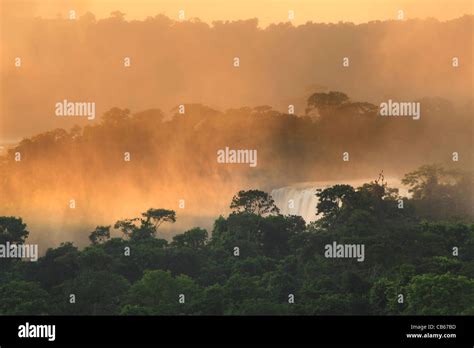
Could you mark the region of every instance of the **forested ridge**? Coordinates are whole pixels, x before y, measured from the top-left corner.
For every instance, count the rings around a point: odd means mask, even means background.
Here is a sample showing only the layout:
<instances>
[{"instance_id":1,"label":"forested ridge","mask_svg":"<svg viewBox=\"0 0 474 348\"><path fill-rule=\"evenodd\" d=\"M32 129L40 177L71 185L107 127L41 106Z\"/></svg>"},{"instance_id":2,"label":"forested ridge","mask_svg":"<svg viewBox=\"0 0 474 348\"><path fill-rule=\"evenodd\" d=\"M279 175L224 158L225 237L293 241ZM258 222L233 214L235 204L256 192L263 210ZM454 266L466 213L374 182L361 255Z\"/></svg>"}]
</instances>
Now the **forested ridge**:
<instances>
[{"instance_id":1,"label":"forested ridge","mask_svg":"<svg viewBox=\"0 0 474 348\"><path fill-rule=\"evenodd\" d=\"M318 191L319 203L315 209L320 219L307 225L300 216L281 216L270 195L260 190L249 190L236 193L230 205L232 213L227 216L218 216L211 232L197 227L176 235L170 240L158 238L157 232L161 225L176 222L176 213L172 210L151 208L139 216L120 220L84 233L89 235L90 245L80 250L70 241L50 249L36 262L0 258L0 314L175 315L294 315L397 314L474 315L474 230L472 210L472 177L470 173L445 168L438 165L426 165L405 175L404 183L411 188L411 198L401 197L380 178L357 188L346 185L337 185ZM26 223L16 217L0 217L0 242L24 243L29 233ZM325 257L324 246L333 242L365 244L365 258L362 263L354 259ZM121 231L122 237L111 238L111 230Z\"/></svg>"},{"instance_id":2,"label":"forested ridge","mask_svg":"<svg viewBox=\"0 0 474 348\"><path fill-rule=\"evenodd\" d=\"M237 191L257 188L267 192L293 183L332 180L340 182L355 178L373 178L382 170L390 177L400 178L406 173L426 163L437 163L463 170L472 168L470 153L472 147L471 126L472 105L456 106L443 98L428 98L421 100L421 116L418 121L410 118L382 117L377 112L378 106L367 102L354 100L342 92L315 93L308 99L306 110L294 114L278 112L266 105L220 111L201 104L184 104L184 113L177 112L169 119L158 109L135 112L125 109L113 108L84 127L75 126L68 130L59 128L24 139L0 158L0 215L21 216L36 228L34 237L51 245L67 240L72 240L82 246L87 243L87 237L82 231L82 227L92 228L96 225L108 224L124 216L135 215L152 207L163 207L181 211L180 218L173 229L179 229L185 220L184 213L194 216L206 216L206 223L196 220L196 224L210 229L214 217L229 212L224 209ZM250 168L246 165L223 165L216 160L216 152L227 147L234 149L254 149L258 154L258 166ZM186 210L179 210L177 202L183 198L186 202ZM73 211L68 205L71 199L75 199L76 207ZM185 229L192 227L193 223L186 220ZM456 162L452 161L453 152L460 159ZM350 160L342 160L346 152Z\"/></svg>"}]
</instances>

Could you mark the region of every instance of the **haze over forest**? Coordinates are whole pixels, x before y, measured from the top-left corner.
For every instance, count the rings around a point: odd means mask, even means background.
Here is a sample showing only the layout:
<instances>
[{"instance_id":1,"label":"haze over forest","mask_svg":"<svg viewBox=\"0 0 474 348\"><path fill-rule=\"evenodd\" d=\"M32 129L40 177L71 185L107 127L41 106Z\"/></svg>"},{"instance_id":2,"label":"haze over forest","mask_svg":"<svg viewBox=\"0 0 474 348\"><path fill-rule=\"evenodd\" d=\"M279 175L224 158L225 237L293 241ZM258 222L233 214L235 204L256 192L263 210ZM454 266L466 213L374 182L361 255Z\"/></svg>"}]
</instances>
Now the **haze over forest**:
<instances>
[{"instance_id":1,"label":"haze over forest","mask_svg":"<svg viewBox=\"0 0 474 348\"><path fill-rule=\"evenodd\" d=\"M143 20L126 21L126 16L117 12L105 19L97 20L89 12L75 20L4 16L2 23L2 114L0 132L0 144L58 127L69 128L80 121L76 119L62 119L54 116L54 104L62 99L96 101L98 116L113 107L128 108L134 112L158 107L168 115L173 107L186 103L201 103L220 110L245 106L271 105L275 109L286 112L289 104L295 105L295 114L303 114L307 98L312 93L332 90L343 91L354 99L376 103L389 99L415 100L425 97L443 97L463 106L472 101L472 14L448 21L410 19L405 21L377 21L355 25L351 23L326 24L312 23L296 26L288 22L260 29L256 19L208 24L197 20L178 22L160 14ZM22 66L19 70L13 63L16 57L22 57ZM453 57L459 57L459 68L453 69L451 63ZM233 57L240 57L240 69L233 68ZM350 67L342 67L343 57L349 57ZM125 68L123 62L125 57L130 57L131 67Z\"/></svg>"},{"instance_id":2,"label":"haze over forest","mask_svg":"<svg viewBox=\"0 0 474 348\"><path fill-rule=\"evenodd\" d=\"M448 20L422 19L394 20L354 23L308 23L304 24L280 23L260 27L257 19L206 22L196 19L179 21L160 14L141 19L128 19L127 13L115 12L108 17L99 19L86 11L75 20L64 18L37 18L17 12L2 13L0 146L4 146L0 167L0 215L22 216L32 231L30 240L54 244L66 239L84 242L87 238L84 229L131 216L152 207L178 210L178 221L187 227L209 225L216 216L227 213L232 196L241 189L259 188L267 191L296 183L323 180L375 179L382 170L389 176L399 178L425 163L439 163L465 170L472 170L472 30L474 18L471 14ZM390 99L421 102L421 118L382 118L376 114L379 104ZM258 150L258 166L218 165L215 151L226 147ZM96 118L55 117L55 103L63 100L96 102ZM322 108L307 102L313 94L339 91L351 98L328 108ZM182 214L177 206L180 199L186 199L186 209ZM452 152L459 152L462 161L452 164ZM341 160L343 151L351 152L349 164ZM128 164L123 161L123 152L131 152L132 159ZM76 199L77 208L72 210L67 206L70 199ZM13 160L16 151L22 152L21 164ZM21 69L14 65L15 57L21 57ZM177 107L185 104L186 114L179 114ZM124 67L124 57L130 57L131 67ZM240 58L240 67L233 67L234 57ZM459 66L453 69L452 58L458 57ZM344 56L349 58L349 67L342 66ZM289 114L288 105L295 105L294 115Z\"/></svg>"}]
</instances>

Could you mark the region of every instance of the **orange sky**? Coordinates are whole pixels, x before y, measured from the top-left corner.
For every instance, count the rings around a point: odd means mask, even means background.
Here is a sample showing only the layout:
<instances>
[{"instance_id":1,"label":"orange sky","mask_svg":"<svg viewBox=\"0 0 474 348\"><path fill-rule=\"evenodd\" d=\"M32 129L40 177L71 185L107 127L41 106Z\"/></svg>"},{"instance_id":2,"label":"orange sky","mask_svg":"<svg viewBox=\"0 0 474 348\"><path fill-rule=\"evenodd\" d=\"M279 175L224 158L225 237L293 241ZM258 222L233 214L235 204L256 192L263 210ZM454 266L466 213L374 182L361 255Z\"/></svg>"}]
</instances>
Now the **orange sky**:
<instances>
[{"instance_id":1,"label":"orange sky","mask_svg":"<svg viewBox=\"0 0 474 348\"><path fill-rule=\"evenodd\" d=\"M295 13L294 24L300 24L308 21L319 22L328 22L349 21L358 23L376 20L395 19L399 10L403 10L408 18L420 18L433 17L442 20L450 19L473 13L473 0L467 0L40 0L1 0L3 5L8 4L9 10L21 15L34 15L46 17L66 16L69 9L75 9L79 15L87 11L94 13L97 18L107 17L112 11L119 10L127 14L126 19L141 19L161 13L177 20L179 10L184 10L187 18L197 17L204 21L209 22L216 20L232 20L253 18L258 17L261 25L265 26L273 22L284 22L288 20L288 11L292 9Z\"/></svg>"}]
</instances>

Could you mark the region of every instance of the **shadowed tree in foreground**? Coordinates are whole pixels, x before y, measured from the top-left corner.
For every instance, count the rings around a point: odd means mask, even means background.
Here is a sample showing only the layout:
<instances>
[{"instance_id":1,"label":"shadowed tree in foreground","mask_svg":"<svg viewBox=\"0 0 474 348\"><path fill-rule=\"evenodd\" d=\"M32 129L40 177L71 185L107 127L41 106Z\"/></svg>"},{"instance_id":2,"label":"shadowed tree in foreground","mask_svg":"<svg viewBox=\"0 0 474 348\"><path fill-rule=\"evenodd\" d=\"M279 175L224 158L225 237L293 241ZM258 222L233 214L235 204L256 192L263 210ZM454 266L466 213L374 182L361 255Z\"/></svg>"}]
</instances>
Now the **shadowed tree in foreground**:
<instances>
[{"instance_id":1,"label":"shadowed tree in foreground","mask_svg":"<svg viewBox=\"0 0 474 348\"><path fill-rule=\"evenodd\" d=\"M268 215L274 214L278 214L280 210L276 206L273 199L268 193L258 190L250 190L246 191L239 191L237 195L233 197L230 208L236 213L244 212L263 216Z\"/></svg>"},{"instance_id":2,"label":"shadowed tree in foreground","mask_svg":"<svg viewBox=\"0 0 474 348\"><path fill-rule=\"evenodd\" d=\"M176 219L176 214L173 210L161 209L155 209L151 208L142 214L142 218L135 218L117 221L114 226L114 228L121 230L125 236L133 240L145 239L154 237L158 228L162 223L167 222L175 223Z\"/></svg>"}]
</instances>

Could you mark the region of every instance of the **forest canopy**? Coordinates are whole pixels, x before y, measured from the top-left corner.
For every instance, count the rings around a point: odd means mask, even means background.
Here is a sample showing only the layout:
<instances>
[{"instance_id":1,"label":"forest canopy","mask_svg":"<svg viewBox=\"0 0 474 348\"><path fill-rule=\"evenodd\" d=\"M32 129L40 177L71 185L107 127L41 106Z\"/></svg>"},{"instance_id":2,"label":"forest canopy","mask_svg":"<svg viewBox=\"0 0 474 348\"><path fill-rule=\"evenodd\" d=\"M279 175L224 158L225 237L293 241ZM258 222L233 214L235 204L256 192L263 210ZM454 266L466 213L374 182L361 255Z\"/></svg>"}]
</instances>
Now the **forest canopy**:
<instances>
[{"instance_id":1,"label":"forest canopy","mask_svg":"<svg viewBox=\"0 0 474 348\"><path fill-rule=\"evenodd\" d=\"M307 225L300 216L281 215L268 194L259 190L239 191L231 202L231 215L218 217L210 234L204 229L197 227L176 235L169 241L155 236L162 223L174 223L174 211L163 209L149 209L139 217L115 222L114 227L121 231L122 237L110 237L110 226L99 226L90 233L90 245L80 250L72 242L64 242L59 247L51 248L36 262L0 258L0 314L141 315L304 315L365 314L474 315L474 228L472 211L464 209L459 203L466 197L472 198L472 177L458 172L454 181L445 181L446 170L438 166L425 166L406 175L405 179L413 191L413 198L402 198L381 179L357 187L338 185L317 192L319 203L314 210L322 215L318 221ZM335 241L342 243L359 243L365 246L365 262L347 259L330 259L324 256L324 246ZM22 244L28 236L27 227L21 218L1 217L0 222L0 239Z\"/></svg>"}]
</instances>

